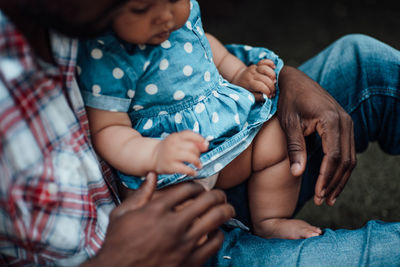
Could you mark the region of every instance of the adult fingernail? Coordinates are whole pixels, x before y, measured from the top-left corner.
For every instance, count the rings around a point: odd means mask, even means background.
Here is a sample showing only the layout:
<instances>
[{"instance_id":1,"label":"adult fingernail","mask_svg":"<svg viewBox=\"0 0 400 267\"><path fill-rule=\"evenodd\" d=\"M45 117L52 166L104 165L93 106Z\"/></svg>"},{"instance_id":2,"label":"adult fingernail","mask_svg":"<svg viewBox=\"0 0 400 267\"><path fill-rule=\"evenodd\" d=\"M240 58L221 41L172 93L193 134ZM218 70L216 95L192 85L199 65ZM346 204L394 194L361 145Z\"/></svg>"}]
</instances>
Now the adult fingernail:
<instances>
[{"instance_id":1,"label":"adult fingernail","mask_svg":"<svg viewBox=\"0 0 400 267\"><path fill-rule=\"evenodd\" d=\"M301 171L301 165L298 163L293 163L290 168L292 173L297 173Z\"/></svg>"},{"instance_id":2,"label":"adult fingernail","mask_svg":"<svg viewBox=\"0 0 400 267\"><path fill-rule=\"evenodd\" d=\"M326 189L323 189L321 192L321 197L324 197L326 193Z\"/></svg>"}]
</instances>

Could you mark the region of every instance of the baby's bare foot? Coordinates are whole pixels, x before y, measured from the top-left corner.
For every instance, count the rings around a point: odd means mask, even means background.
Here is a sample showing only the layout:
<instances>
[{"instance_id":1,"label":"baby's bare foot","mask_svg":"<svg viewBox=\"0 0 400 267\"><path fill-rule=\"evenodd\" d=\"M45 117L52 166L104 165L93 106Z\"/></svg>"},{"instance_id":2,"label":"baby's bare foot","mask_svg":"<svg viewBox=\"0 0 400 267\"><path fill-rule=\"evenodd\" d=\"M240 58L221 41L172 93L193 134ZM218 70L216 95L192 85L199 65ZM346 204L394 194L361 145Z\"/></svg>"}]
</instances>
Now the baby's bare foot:
<instances>
[{"instance_id":1,"label":"baby's bare foot","mask_svg":"<svg viewBox=\"0 0 400 267\"><path fill-rule=\"evenodd\" d=\"M254 233L259 236L266 238L296 239L303 239L318 236L322 234L322 230L320 228L313 226L306 222L302 220L292 219L279 219L275 218L262 221L256 225L254 225Z\"/></svg>"}]
</instances>

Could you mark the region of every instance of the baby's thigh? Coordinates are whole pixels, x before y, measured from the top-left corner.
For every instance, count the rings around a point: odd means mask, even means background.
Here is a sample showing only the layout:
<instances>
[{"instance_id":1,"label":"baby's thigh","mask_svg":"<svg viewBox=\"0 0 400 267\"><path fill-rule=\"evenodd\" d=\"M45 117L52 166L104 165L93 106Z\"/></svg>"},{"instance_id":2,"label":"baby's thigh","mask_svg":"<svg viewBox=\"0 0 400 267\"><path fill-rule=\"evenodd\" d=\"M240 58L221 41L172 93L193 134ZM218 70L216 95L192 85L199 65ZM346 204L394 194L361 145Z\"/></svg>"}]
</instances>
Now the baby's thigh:
<instances>
[{"instance_id":1,"label":"baby's thigh","mask_svg":"<svg viewBox=\"0 0 400 267\"><path fill-rule=\"evenodd\" d=\"M219 175L216 185L217 188L227 189L235 186L243 182L250 177L252 170L251 170L252 144L230 163L226 167L222 169Z\"/></svg>"},{"instance_id":2,"label":"baby's thigh","mask_svg":"<svg viewBox=\"0 0 400 267\"><path fill-rule=\"evenodd\" d=\"M254 172L262 170L266 168L274 165L286 159L287 157L287 153L286 136L281 127L279 121L275 115L274 117L264 124L262 128L255 138L253 142L252 167Z\"/></svg>"}]
</instances>

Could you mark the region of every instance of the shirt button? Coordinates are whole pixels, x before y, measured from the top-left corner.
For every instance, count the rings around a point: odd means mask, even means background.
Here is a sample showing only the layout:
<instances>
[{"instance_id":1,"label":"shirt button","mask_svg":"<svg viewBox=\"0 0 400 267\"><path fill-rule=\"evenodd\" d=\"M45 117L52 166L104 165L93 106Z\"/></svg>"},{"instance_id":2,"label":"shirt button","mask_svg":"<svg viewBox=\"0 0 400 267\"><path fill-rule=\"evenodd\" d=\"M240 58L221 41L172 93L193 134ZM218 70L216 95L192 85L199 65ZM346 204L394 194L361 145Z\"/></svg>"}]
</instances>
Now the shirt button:
<instances>
[{"instance_id":1,"label":"shirt button","mask_svg":"<svg viewBox=\"0 0 400 267\"><path fill-rule=\"evenodd\" d=\"M55 183L52 182L48 184L48 186L47 190L50 195L56 195L58 192L58 185Z\"/></svg>"}]
</instances>

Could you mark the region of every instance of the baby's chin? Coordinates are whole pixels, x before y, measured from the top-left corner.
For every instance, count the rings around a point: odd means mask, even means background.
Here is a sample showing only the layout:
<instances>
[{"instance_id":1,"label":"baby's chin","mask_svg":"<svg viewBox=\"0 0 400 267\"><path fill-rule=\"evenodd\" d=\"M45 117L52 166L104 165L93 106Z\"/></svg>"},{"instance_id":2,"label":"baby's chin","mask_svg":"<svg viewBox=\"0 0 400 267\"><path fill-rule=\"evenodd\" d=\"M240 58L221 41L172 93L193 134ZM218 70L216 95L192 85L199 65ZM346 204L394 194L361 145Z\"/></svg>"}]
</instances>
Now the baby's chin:
<instances>
[{"instance_id":1,"label":"baby's chin","mask_svg":"<svg viewBox=\"0 0 400 267\"><path fill-rule=\"evenodd\" d=\"M166 33L168 34L161 34L153 36L147 43L147 44L154 45L158 45L162 43L167 40L168 40L168 39L170 35L170 33Z\"/></svg>"}]
</instances>

